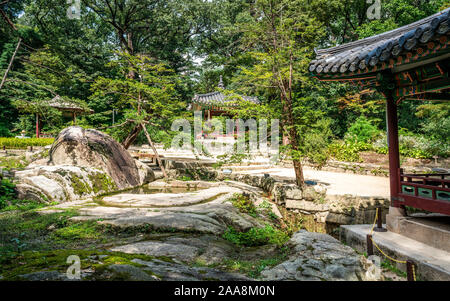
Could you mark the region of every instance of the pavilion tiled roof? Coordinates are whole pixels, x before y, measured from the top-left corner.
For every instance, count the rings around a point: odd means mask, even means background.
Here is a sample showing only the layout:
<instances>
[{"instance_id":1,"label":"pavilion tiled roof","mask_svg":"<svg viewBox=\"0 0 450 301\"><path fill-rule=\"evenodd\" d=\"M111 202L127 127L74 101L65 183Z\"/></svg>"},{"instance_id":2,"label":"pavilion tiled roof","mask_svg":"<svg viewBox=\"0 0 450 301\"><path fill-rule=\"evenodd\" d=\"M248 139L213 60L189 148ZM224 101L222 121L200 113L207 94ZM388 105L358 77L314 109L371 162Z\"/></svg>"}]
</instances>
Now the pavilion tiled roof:
<instances>
[{"instance_id":1,"label":"pavilion tiled roof","mask_svg":"<svg viewBox=\"0 0 450 301\"><path fill-rule=\"evenodd\" d=\"M225 104L238 101L242 99L246 101L252 102L256 104L260 104L260 101L255 97L226 95L221 92L216 91L211 93L195 95L193 99L193 103L196 103L202 105L225 105Z\"/></svg>"},{"instance_id":2,"label":"pavilion tiled roof","mask_svg":"<svg viewBox=\"0 0 450 301\"><path fill-rule=\"evenodd\" d=\"M82 112L91 113L94 111L90 109L85 109L78 105L78 104L65 100L61 97L58 95L52 99L46 102L47 105L53 108L63 111L67 111Z\"/></svg>"},{"instance_id":3,"label":"pavilion tiled roof","mask_svg":"<svg viewBox=\"0 0 450 301\"><path fill-rule=\"evenodd\" d=\"M393 65L397 58L404 56L411 56L412 51L420 55L428 48L432 52L431 43L436 40L439 46L439 38L441 45L443 38L446 42L448 38L446 35L450 34L450 7L436 14L416 22L388 32L353 42L326 49L316 50L317 58L310 63L309 70L312 74L319 77L328 76L341 76L346 74L361 73L367 73L384 67L388 65Z\"/></svg>"},{"instance_id":4,"label":"pavilion tiled roof","mask_svg":"<svg viewBox=\"0 0 450 301\"><path fill-rule=\"evenodd\" d=\"M231 105L235 106L237 101L238 102L242 100L251 102L256 104L260 104L259 99L255 97L245 96L234 94L226 95L219 91L209 93L205 94L196 94L192 100L193 103L198 104L202 106L215 107L219 107L223 106L225 107ZM220 76L220 80L218 86L219 89L224 89L224 86L222 76Z\"/></svg>"}]
</instances>

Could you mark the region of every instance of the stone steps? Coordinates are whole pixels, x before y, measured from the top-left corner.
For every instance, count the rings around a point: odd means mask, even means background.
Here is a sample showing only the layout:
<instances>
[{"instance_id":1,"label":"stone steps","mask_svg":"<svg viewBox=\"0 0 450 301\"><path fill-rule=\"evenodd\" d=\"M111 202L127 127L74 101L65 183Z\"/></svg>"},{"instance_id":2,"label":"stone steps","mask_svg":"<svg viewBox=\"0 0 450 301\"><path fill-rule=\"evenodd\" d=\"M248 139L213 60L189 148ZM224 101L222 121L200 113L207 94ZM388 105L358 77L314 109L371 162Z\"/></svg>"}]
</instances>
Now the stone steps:
<instances>
[{"instance_id":1,"label":"stone steps","mask_svg":"<svg viewBox=\"0 0 450 301\"><path fill-rule=\"evenodd\" d=\"M408 237L417 241L433 247L450 253L450 216L440 215L442 214L430 214L426 215L422 214L419 214L399 219L395 232L403 236Z\"/></svg>"}]
</instances>

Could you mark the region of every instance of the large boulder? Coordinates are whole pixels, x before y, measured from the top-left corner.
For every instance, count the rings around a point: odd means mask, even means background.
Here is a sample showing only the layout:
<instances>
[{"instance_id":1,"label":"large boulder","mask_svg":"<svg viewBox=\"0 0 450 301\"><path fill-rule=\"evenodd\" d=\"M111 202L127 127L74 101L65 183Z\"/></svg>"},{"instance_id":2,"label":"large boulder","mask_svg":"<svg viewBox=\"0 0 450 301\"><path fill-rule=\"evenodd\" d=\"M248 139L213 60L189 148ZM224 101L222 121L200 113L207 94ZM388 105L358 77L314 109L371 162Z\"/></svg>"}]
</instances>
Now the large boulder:
<instances>
[{"instance_id":1,"label":"large boulder","mask_svg":"<svg viewBox=\"0 0 450 301\"><path fill-rule=\"evenodd\" d=\"M155 176L151 168L132 158L125 148L108 135L99 131L91 129L84 129L80 127L73 126L65 129L58 135L50 151L50 161L55 165L69 165L100 169L110 176L119 189L123 189L138 186L154 180Z\"/></svg>"},{"instance_id":2,"label":"large boulder","mask_svg":"<svg viewBox=\"0 0 450 301\"><path fill-rule=\"evenodd\" d=\"M91 197L98 195L112 192L118 189L116 185L112 180L111 177L104 172L97 169L85 167L81 167L69 165L57 165L53 166L39 166L21 171L17 171L15 175L18 181L16 188L18 199L22 199L33 200L43 202L68 202Z\"/></svg>"}]
</instances>

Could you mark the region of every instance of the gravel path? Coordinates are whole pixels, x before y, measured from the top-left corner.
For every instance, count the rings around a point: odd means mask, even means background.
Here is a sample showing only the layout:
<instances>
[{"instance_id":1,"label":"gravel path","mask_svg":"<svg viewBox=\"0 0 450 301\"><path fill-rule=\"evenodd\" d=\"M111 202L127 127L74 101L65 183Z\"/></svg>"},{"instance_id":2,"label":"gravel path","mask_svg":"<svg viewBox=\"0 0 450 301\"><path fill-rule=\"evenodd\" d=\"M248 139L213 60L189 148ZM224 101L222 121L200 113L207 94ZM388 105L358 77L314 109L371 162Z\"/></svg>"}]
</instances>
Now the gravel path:
<instances>
[{"instance_id":1,"label":"gravel path","mask_svg":"<svg viewBox=\"0 0 450 301\"><path fill-rule=\"evenodd\" d=\"M342 195L349 194L357 196L378 197L389 197L389 178L373 176L344 173L325 171L316 170L308 168L304 168L305 179L315 181L323 184L327 186L327 195ZM251 170L238 172L245 174L262 174L267 173L274 176L280 176L284 177L295 178L294 168L273 168L271 169Z\"/></svg>"}]
</instances>

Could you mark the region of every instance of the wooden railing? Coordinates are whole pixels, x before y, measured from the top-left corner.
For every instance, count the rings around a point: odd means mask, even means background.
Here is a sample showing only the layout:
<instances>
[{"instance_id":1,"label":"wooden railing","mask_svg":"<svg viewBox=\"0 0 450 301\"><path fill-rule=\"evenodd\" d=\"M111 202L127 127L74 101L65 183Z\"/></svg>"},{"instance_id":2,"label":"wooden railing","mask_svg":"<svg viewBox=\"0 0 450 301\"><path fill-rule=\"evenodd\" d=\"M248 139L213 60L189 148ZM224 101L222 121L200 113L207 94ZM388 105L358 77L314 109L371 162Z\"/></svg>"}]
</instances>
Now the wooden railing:
<instances>
[{"instance_id":1,"label":"wooden railing","mask_svg":"<svg viewBox=\"0 0 450 301\"><path fill-rule=\"evenodd\" d=\"M450 215L450 174L404 174L401 169L399 173L400 180L399 185L399 200L404 205L436 213L440 213Z\"/></svg>"}]
</instances>

